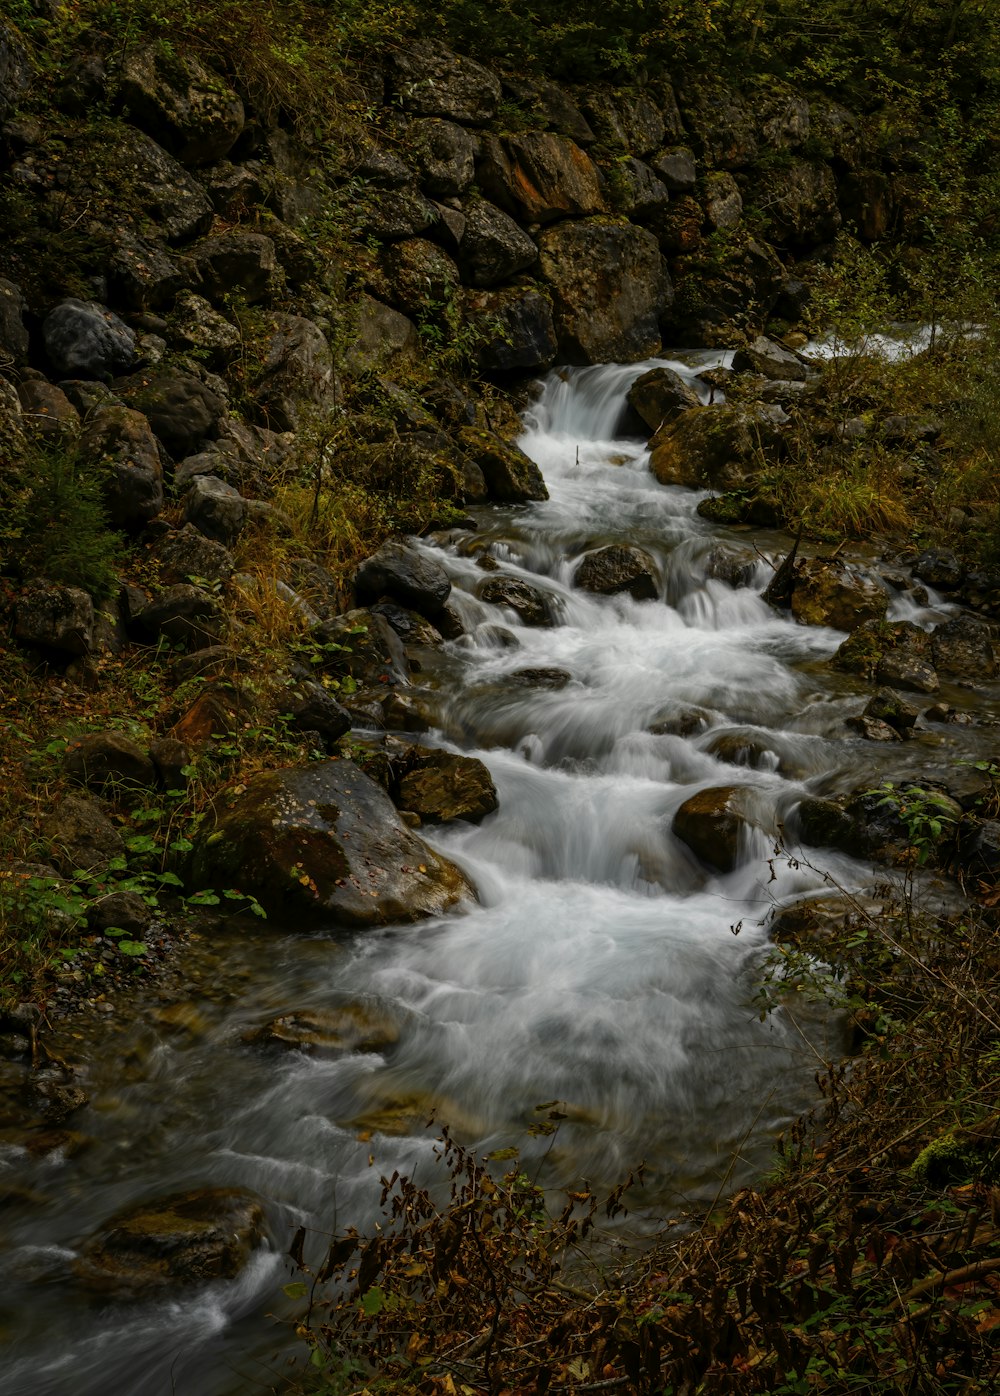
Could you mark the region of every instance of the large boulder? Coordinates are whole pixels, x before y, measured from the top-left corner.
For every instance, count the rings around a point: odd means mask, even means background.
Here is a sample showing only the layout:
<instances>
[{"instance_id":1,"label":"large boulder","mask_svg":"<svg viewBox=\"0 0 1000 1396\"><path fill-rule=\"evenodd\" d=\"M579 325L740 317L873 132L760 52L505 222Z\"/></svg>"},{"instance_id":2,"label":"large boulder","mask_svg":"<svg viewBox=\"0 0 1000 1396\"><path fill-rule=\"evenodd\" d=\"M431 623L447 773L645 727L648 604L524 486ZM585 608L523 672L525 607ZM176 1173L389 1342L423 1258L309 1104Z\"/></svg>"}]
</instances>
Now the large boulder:
<instances>
[{"instance_id":1,"label":"large boulder","mask_svg":"<svg viewBox=\"0 0 1000 1396\"><path fill-rule=\"evenodd\" d=\"M203 187L177 160L146 134L121 122L116 127L109 147L104 154L103 167L107 194L137 219L149 219L159 236L176 243L206 234L212 224L213 206Z\"/></svg>"},{"instance_id":2,"label":"large boulder","mask_svg":"<svg viewBox=\"0 0 1000 1396\"><path fill-rule=\"evenodd\" d=\"M696 150L708 166L723 169L741 168L753 164L758 154L755 110L743 96L727 85L698 75L692 77L681 91L680 106Z\"/></svg>"},{"instance_id":3,"label":"large boulder","mask_svg":"<svg viewBox=\"0 0 1000 1396\"><path fill-rule=\"evenodd\" d=\"M184 523L192 525L208 538L227 547L233 544L245 526L248 514L247 502L235 487L212 475L199 474L192 479L184 498Z\"/></svg>"},{"instance_id":4,"label":"large boulder","mask_svg":"<svg viewBox=\"0 0 1000 1396\"><path fill-rule=\"evenodd\" d=\"M20 644L73 657L85 656L89 653L93 642L95 616L92 598L83 589L52 583L41 578L28 583L17 596L14 607L14 636Z\"/></svg>"},{"instance_id":5,"label":"large boulder","mask_svg":"<svg viewBox=\"0 0 1000 1396\"><path fill-rule=\"evenodd\" d=\"M651 555L636 546L609 545L590 554L581 562L574 576L574 584L581 589L604 595L611 595L627 592L636 600L650 600L659 597L660 585L657 567Z\"/></svg>"},{"instance_id":6,"label":"large boulder","mask_svg":"<svg viewBox=\"0 0 1000 1396\"><path fill-rule=\"evenodd\" d=\"M117 1291L146 1291L173 1284L192 1284L236 1277L265 1238L264 1211L260 1198L243 1190L215 1188L172 1195L122 1212L104 1224L83 1246L73 1266L78 1279L92 1288Z\"/></svg>"},{"instance_id":7,"label":"large boulder","mask_svg":"<svg viewBox=\"0 0 1000 1396\"><path fill-rule=\"evenodd\" d=\"M183 584L199 579L212 585L228 583L235 569L234 557L222 544L207 537L191 524L184 524L180 529L168 533L160 540L154 551L154 557L159 566L159 579L166 584Z\"/></svg>"},{"instance_id":8,"label":"large boulder","mask_svg":"<svg viewBox=\"0 0 1000 1396\"><path fill-rule=\"evenodd\" d=\"M943 676L968 683L976 683L996 676L997 668L994 652L992 630L988 623L974 616L962 614L936 626L931 635L931 650L935 669Z\"/></svg>"},{"instance_id":9,"label":"large boulder","mask_svg":"<svg viewBox=\"0 0 1000 1396\"><path fill-rule=\"evenodd\" d=\"M559 352L550 297L532 286L515 286L467 294L465 301L465 320L477 339L476 355L480 369L487 374L548 368Z\"/></svg>"},{"instance_id":10,"label":"large boulder","mask_svg":"<svg viewBox=\"0 0 1000 1396\"><path fill-rule=\"evenodd\" d=\"M239 356L243 348L243 338L239 329L211 306L206 299L186 290L178 296L169 321L167 334L172 347L182 352L193 354L214 369L221 369Z\"/></svg>"},{"instance_id":11,"label":"large boulder","mask_svg":"<svg viewBox=\"0 0 1000 1396\"><path fill-rule=\"evenodd\" d=\"M235 230L204 238L193 250L192 256L206 294L211 300L216 301L237 290L248 303L255 303L268 297L280 279L274 243L270 237L256 232Z\"/></svg>"},{"instance_id":12,"label":"large boulder","mask_svg":"<svg viewBox=\"0 0 1000 1396\"><path fill-rule=\"evenodd\" d=\"M546 223L562 217L579 218L604 211L606 207L599 171L588 155L571 140L551 132L530 131L504 138L489 136L484 138L481 160L477 171L479 184L487 197L515 216L528 223Z\"/></svg>"},{"instance_id":13,"label":"large boulder","mask_svg":"<svg viewBox=\"0 0 1000 1396\"><path fill-rule=\"evenodd\" d=\"M127 372L136 362L136 335L116 314L96 302L86 302L73 298L56 306L44 319L42 330L46 353L59 377L105 380Z\"/></svg>"},{"instance_id":14,"label":"large boulder","mask_svg":"<svg viewBox=\"0 0 1000 1396\"><path fill-rule=\"evenodd\" d=\"M128 530L140 530L158 515L163 505L162 469L155 439L145 415L124 406L105 405L97 408L87 417L80 443L81 453L88 465L100 472L103 494L109 520L113 527Z\"/></svg>"},{"instance_id":15,"label":"large boulder","mask_svg":"<svg viewBox=\"0 0 1000 1396\"><path fill-rule=\"evenodd\" d=\"M143 311L168 307L180 292L190 287L199 278L196 269L181 255L171 255L164 243L152 237L142 237L129 227L109 230L111 243L107 259L107 273L110 292L118 303L129 309Z\"/></svg>"},{"instance_id":16,"label":"large boulder","mask_svg":"<svg viewBox=\"0 0 1000 1396\"><path fill-rule=\"evenodd\" d=\"M537 465L516 444L505 441L495 433L470 426L457 430L455 438L462 450L481 470L491 498L500 502L515 503L544 500L549 497L543 476Z\"/></svg>"},{"instance_id":17,"label":"large boulder","mask_svg":"<svg viewBox=\"0 0 1000 1396\"><path fill-rule=\"evenodd\" d=\"M331 351L325 336L314 322L301 316L279 313L270 317L272 332L263 366L254 388L254 395L271 429L276 431L297 430L301 424L304 412L329 410L336 402L336 382Z\"/></svg>"},{"instance_id":18,"label":"large boulder","mask_svg":"<svg viewBox=\"0 0 1000 1396\"><path fill-rule=\"evenodd\" d=\"M418 116L434 116L469 125L483 125L494 116L501 94L500 82L488 69L471 59L457 55L440 43L428 40L417 43L406 49L390 49L387 55L390 93L404 110Z\"/></svg>"},{"instance_id":19,"label":"large boulder","mask_svg":"<svg viewBox=\"0 0 1000 1396\"><path fill-rule=\"evenodd\" d=\"M158 593L140 612L136 620L137 627L154 641L162 636L171 642L195 650L217 644L222 626L222 613L218 602L212 593L196 585L180 583L166 588Z\"/></svg>"},{"instance_id":20,"label":"large boulder","mask_svg":"<svg viewBox=\"0 0 1000 1396\"><path fill-rule=\"evenodd\" d=\"M18 385L17 392L21 406L23 426L33 435L56 440L75 434L79 427L79 414L67 396L61 389L41 378L27 378Z\"/></svg>"},{"instance_id":21,"label":"large boulder","mask_svg":"<svg viewBox=\"0 0 1000 1396\"><path fill-rule=\"evenodd\" d=\"M650 470L661 484L727 490L740 489L759 473L766 454L778 453L782 444L781 432L767 412L726 403L695 407L664 423L651 439Z\"/></svg>"},{"instance_id":22,"label":"large boulder","mask_svg":"<svg viewBox=\"0 0 1000 1396\"><path fill-rule=\"evenodd\" d=\"M608 169L609 196L614 208L634 222L656 225L670 203L670 191L647 164L635 158L630 158L622 161L617 161Z\"/></svg>"},{"instance_id":23,"label":"large boulder","mask_svg":"<svg viewBox=\"0 0 1000 1396\"><path fill-rule=\"evenodd\" d=\"M805 624L829 626L846 632L867 621L877 621L884 618L889 598L887 590L876 576L836 559L810 558L796 566L791 595L791 609L797 620Z\"/></svg>"},{"instance_id":24,"label":"large boulder","mask_svg":"<svg viewBox=\"0 0 1000 1396\"><path fill-rule=\"evenodd\" d=\"M735 354L732 367L737 371L747 370L768 379L785 382L796 381L805 381L808 376L807 368L799 356L776 341L761 335Z\"/></svg>"},{"instance_id":25,"label":"large boulder","mask_svg":"<svg viewBox=\"0 0 1000 1396\"><path fill-rule=\"evenodd\" d=\"M700 405L698 395L688 382L675 371L666 367L652 369L638 378L630 388L627 397L629 404L649 428L651 432L656 432L663 423L674 419L686 411Z\"/></svg>"},{"instance_id":26,"label":"large boulder","mask_svg":"<svg viewBox=\"0 0 1000 1396\"><path fill-rule=\"evenodd\" d=\"M476 824L498 807L497 792L487 767L478 759L441 750L415 750L405 759L406 771L396 783L393 793L397 806L418 816L423 823L446 823L458 819Z\"/></svg>"},{"instance_id":27,"label":"large boulder","mask_svg":"<svg viewBox=\"0 0 1000 1396\"><path fill-rule=\"evenodd\" d=\"M356 598L361 607L388 595L409 608L433 620L443 610L451 590L451 583L444 568L437 560L419 552L408 543L388 542L358 566L354 581Z\"/></svg>"},{"instance_id":28,"label":"large boulder","mask_svg":"<svg viewBox=\"0 0 1000 1396\"><path fill-rule=\"evenodd\" d=\"M110 730L89 734L71 741L64 754L63 765L66 776L96 793L131 791L155 786L158 775L148 752L123 733Z\"/></svg>"},{"instance_id":29,"label":"large boulder","mask_svg":"<svg viewBox=\"0 0 1000 1396\"><path fill-rule=\"evenodd\" d=\"M359 375L369 371L404 366L417 358L419 351L419 336L413 321L395 309L364 294L357 303L354 318L354 337L345 354L344 363L348 373Z\"/></svg>"},{"instance_id":30,"label":"large boulder","mask_svg":"<svg viewBox=\"0 0 1000 1396\"><path fill-rule=\"evenodd\" d=\"M476 287L491 287L532 266L538 258L538 250L532 239L507 214L484 198L469 199L465 209L466 224L459 246L459 261L465 281Z\"/></svg>"},{"instance_id":31,"label":"large boulder","mask_svg":"<svg viewBox=\"0 0 1000 1396\"><path fill-rule=\"evenodd\" d=\"M117 390L129 405L146 416L155 434L174 458L180 460L194 454L205 440L216 438L225 407L223 400L196 377L169 368L135 374L116 385Z\"/></svg>"},{"instance_id":32,"label":"large boulder","mask_svg":"<svg viewBox=\"0 0 1000 1396\"><path fill-rule=\"evenodd\" d=\"M452 864L435 853L403 823L384 791L348 759L266 773L251 779L198 844L193 861L193 880L197 885L232 886L254 893L271 913L284 916L308 913L343 928L363 928L438 915L475 893L462 873Z\"/></svg>"},{"instance_id":33,"label":"large boulder","mask_svg":"<svg viewBox=\"0 0 1000 1396\"><path fill-rule=\"evenodd\" d=\"M539 240L542 277L552 287L554 320L562 355L575 363L628 362L647 357L660 349L660 321L672 300L672 286L655 238L642 228L605 219L594 219L583 222L565 222L543 232Z\"/></svg>"},{"instance_id":34,"label":"large boulder","mask_svg":"<svg viewBox=\"0 0 1000 1396\"><path fill-rule=\"evenodd\" d=\"M939 686L938 676L933 666L930 634L910 622L888 622L874 618L863 623L853 630L830 661L831 667L846 672L858 674L894 688L923 693L935 693Z\"/></svg>"},{"instance_id":35,"label":"large boulder","mask_svg":"<svg viewBox=\"0 0 1000 1396\"><path fill-rule=\"evenodd\" d=\"M476 139L459 125L439 118L430 117L413 121L408 130L409 153L416 168L421 185L426 192L437 197L456 197L464 194L474 179L475 169Z\"/></svg>"},{"instance_id":36,"label":"large boulder","mask_svg":"<svg viewBox=\"0 0 1000 1396\"><path fill-rule=\"evenodd\" d=\"M122 66L119 95L133 121L158 139L185 165L207 165L224 158L243 131L245 116L242 100L223 81L189 53L182 53L172 45L155 44L127 49Z\"/></svg>"}]
</instances>

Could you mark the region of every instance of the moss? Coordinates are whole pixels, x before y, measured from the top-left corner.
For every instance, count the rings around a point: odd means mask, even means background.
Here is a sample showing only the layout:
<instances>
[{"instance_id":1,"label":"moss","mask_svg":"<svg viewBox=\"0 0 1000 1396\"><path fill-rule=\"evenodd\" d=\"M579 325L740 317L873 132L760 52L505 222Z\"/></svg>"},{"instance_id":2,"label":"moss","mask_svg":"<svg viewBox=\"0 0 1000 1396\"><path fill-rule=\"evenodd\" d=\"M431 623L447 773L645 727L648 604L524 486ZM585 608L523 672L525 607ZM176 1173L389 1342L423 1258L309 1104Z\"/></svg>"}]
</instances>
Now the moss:
<instances>
[{"instance_id":1,"label":"moss","mask_svg":"<svg viewBox=\"0 0 1000 1396\"><path fill-rule=\"evenodd\" d=\"M933 1189L960 1185L989 1176L996 1176L996 1159L987 1154L982 1143L949 1132L930 1142L918 1155L911 1165L910 1172L915 1181Z\"/></svg>"}]
</instances>

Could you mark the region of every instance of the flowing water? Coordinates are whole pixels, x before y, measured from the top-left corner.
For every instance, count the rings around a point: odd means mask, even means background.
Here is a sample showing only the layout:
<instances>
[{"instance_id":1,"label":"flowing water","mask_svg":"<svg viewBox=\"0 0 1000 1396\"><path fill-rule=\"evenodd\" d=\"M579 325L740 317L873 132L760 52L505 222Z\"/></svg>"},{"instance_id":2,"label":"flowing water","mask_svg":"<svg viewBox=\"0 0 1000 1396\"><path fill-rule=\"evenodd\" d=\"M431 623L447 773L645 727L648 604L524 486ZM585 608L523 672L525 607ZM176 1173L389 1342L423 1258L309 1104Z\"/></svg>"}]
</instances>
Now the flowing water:
<instances>
[{"instance_id":1,"label":"flowing water","mask_svg":"<svg viewBox=\"0 0 1000 1396\"><path fill-rule=\"evenodd\" d=\"M843 718L863 705L859 687L823 666L843 636L794 624L758 597L772 570L744 536L715 529L696 516L698 493L656 484L642 442L626 436L625 393L646 364L562 371L548 378L521 442L543 470L552 498L532 507L480 510L478 530L422 542L447 567L468 633L424 663L438 724L427 740L481 757L494 775L501 806L479 826L456 826L430 836L477 884L480 901L442 920L342 939L269 924L191 948L184 1002L166 1011L154 999L88 1033L85 1082L92 1101L72 1122L89 1143L79 1155L32 1165L15 1149L0 1157L1 1176L32 1194L7 1210L0 1299L2 1393L215 1396L270 1385L269 1363L286 1330L265 1326L291 1273L282 1254L294 1227L370 1226L377 1214L378 1175L398 1167L431 1178L435 1129L423 1127L430 1109L481 1150L521 1144L527 1167L548 1185L611 1183L642 1158L649 1169L638 1227L713 1197L766 1165L773 1135L814 1099L814 1071L838 1049L835 1023L779 1010L762 1021L753 997L772 907L823 889L823 874L774 856L775 839L805 791L878 780L878 762L906 763L907 751L846 740ZM69 1269L83 1238L118 1209L182 1187L246 1185L267 1199L273 1244L236 1280L146 1303L85 1296ZM244 1043L244 1034L279 1014L361 1001L396 1024L399 1040L385 1049L329 1057L268 1053ZM717 875L701 865L670 831L676 808L699 788L746 785L756 814L733 872ZM663 583L659 601L588 595L571 582L582 553L614 540L640 545L656 559ZM534 630L476 597L486 566L542 589L557 624ZM567 1118L553 1139L527 1135L539 1105L557 1100ZM720 546L741 555L743 586L717 578ZM857 887L866 870L824 853L823 869ZM692 381L724 356L692 355L671 365ZM539 686L521 670L562 670ZM776 556L788 540L754 538ZM896 613L922 616L899 596Z\"/></svg>"}]
</instances>

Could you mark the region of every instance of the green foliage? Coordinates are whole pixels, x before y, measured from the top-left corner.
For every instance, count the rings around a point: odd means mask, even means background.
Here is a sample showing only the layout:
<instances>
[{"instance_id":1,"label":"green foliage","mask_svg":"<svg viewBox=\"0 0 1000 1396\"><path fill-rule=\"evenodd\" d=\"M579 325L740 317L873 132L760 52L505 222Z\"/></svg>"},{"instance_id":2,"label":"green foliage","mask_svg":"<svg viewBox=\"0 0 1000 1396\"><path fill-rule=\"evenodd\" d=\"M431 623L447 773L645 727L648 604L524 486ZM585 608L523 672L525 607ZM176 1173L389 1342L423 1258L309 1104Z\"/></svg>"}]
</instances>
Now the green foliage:
<instances>
[{"instance_id":1,"label":"green foliage","mask_svg":"<svg viewBox=\"0 0 1000 1396\"><path fill-rule=\"evenodd\" d=\"M885 781L881 786L865 793L880 797L875 808L887 808L893 811L905 826L911 848L915 851L917 864L924 865L933 851L940 845L942 839L952 835L957 825L953 803L941 794L912 784L897 788L893 782Z\"/></svg>"},{"instance_id":2,"label":"green foliage","mask_svg":"<svg viewBox=\"0 0 1000 1396\"><path fill-rule=\"evenodd\" d=\"M4 559L4 568L24 578L43 577L51 581L82 588L98 600L111 595L117 584L115 569L122 554L122 539L109 528L98 481L83 470L71 446L36 446L27 456L16 475L0 477L0 554Z\"/></svg>"}]
</instances>

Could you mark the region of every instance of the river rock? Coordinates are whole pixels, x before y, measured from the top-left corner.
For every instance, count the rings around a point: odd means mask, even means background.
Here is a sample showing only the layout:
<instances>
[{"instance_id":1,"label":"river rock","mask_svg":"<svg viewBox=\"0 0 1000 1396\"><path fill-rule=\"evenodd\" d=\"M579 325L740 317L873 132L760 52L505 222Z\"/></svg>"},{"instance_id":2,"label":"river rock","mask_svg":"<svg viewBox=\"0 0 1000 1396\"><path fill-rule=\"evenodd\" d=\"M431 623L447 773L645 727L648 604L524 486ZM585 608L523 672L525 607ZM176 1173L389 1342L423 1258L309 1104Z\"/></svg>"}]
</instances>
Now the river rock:
<instances>
[{"instance_id":1,"label":"river rock","mask_svg":"<svg viewBox=\"0 0 1000 1396\"><path fill-rule=\"evenodd\" d=\"M336 1055L346 1052L385 1052L399 1040L399 1026L394 1019L374 1006L358 1002L327 1008L304 1009L276 1017L263 1026L244 1035L244 1040L255 1045L299 1051L321 1056Z\"/></svg>"},{"instance_id":2,"label":"river rock","mask_svg":"<svg viewBox=\"0 0 1000 1396\"><path fill-rule=\"evenodd\" d=\"M96 302L69 299L56 306L43 320L42 333L47 355L58 376L68 378L106 380L128 371L136 361L136 335L116 314Z\"/></svg>"},{"instance_id":3,"label":"river rock","mask_svg":"<svg viewBox=\"0 0 1000 1396\"><path fill-rule=\"evenodd\" d=\"M477 172L478 181L485 195L506 211L526 223L548 223L562 217L581 218L606 210L599 172L589 156L572 141L553 132L529 131L503 138L490 135L483 138L481 157Z\"/></svg>"},{"instance_id":4,"label":"river rock","mask_svg":"<svg viewBox=\"0 0 1000 1396\"><path fill-rule=\"evenodd\" d=\"M152 922L153 913L146 901L138 892L124 890L107 892L89 906L87 914L88 929L97 934L103 934L111 930L121 931L133 939L142 939Z\"/></svg>"},{"instance_id":5,"label":"river rock","mask_svg":"<svg viewBox=\"0 0 1000 1396\"><path fill-rule=\"evenodd\" d=\"M541 591L520 579L509 577L494 577L482 584L478 591L479 598L491 604L506 607L514 611L526 627L545 627L553 624L546 598Z\"/></svg>"},{"instance_id":6,"label":"river rock","mask_svg":"<svg viewBox=\"0 0 1000 1396\"><path fill-rule=\"evenodd\" d=\"M450 594L451 584L443 565L405 543L389 542L359 565L354 579L355 595L360 606L364 606L387 595L432 620L441 612Z\"/></svg>"},{"instance_id":7,"label":"river rock","mask_svg":"<svg viewBox=\"0 0 1000 1396\"><path fill-rule=\"evenodd\" d=\"M760 412L728 404L712 404L691 408L663 424L651 440L650 470L661 484L730 490L743 488L760 471L764 452L778 452L782 444L780 430L771 419Z\"/></svg>"},{"instance_id":8,"label":"river rock","mask_svg":"<svg viewBox=\"0 0 1000 1396\"><path fill-rule=\"evenodd\" d=\"M126 48L121 72L119 94L133 122L164 143L185 165L208 165L226 156L244 128L244 106L239 96L189 52L182 52L167 43Z\"/></svg>"},{"instance_id":9,"label":"river rock","mask_svg":"<svg viewBox=\"0 0 1000 1396\"><path fill-rule=\"evenodd\" d=\"M962 614L934 627L931 636L931 652L935 668L942 676L972 684L995 677L997 672L991 628L988 623L972 615Z\"/></svg>"},{"instance_id":10,"label":"river rock","mask_svg":"<svg viewBox=\"0 0 1000 1396\"><path fill-rule=\"evenodd\" d=\"M575 572L573 584L584 590L604 595L610 595L627 592L637 601L657 599L660 593L660 582L656 563L648 553L636 546L610 545L586 556Z\"/></svg>"},{"instance_id":11,"label":"river rock","mask_svg":"<svg viewBox=\"0 0 1000 1396\"><path fill-rule=\"evenodd\" d=\"M52 860L64 877L74 877L79 871L96 872L103 870L109 862L125 853L124 839L96 801L81 795L67 795L60 801L45 822L42 832L50 843Z\"/></svg>"},{"instance_id":12,"label":"river rock","mask_svg":"<svg viewBox=\"0 0 1000 1396\"><path fill-rule=\"evenodd\" d=\"M405 759L407 770L395 785L394 794L395 802L400 809L417 814L423 823L446 823L458 819L476 823L498 808L497 792L487 766L478 759L445 751L414 748Z\"/></svg>"},{"instance_id":13,"label":"river rock","mask_svg":"<svg viewBox=\"0 0 1000 1396\"><path fill-rule=\"evenodd\" d=\"M201 1283L234 1277L243 1269L253 1251L265 1241L264 1205L256 1195L244 1190L216 1188L174 1194L116 1215L85 1243L74 1266L77 1278L90 1287L103 1290L144 1291L168 1285Z\"/></svg>"},{"instance_id":14,"label":"river rock","mask_svg":"<svg viewBox=\"0 0 1000 1396\"><path fill-rule=\"evenodd\" d=\"M538 250L533 240L503 211L483 198L472 198L465 206L466 225L459 246L459 263L465 281L476 287L491 287L534 265L538 257Z\"/></svg>"},{"instance_id":15,"label":"river rock","mask_svg":"<svg viewBox=\"0 0 1000 1396\"><path fill-rule=\"evenodd\" d=\"M352 723L351 715L322 684L305 680L282 696L278 705L279 713L288 718L292 727L297 730L317 732L330 743L335 743L350 730Z\"/></svg>"},{"instance_id":16,"label":"river rock","mask_svg":"<svg viewBox=\"0 0 1000 1396\"><path fill-rule=\"evenodd\" d=\"M269 912L283 916L307 913L343 928L362 928L438 915L475 893L457 867L436 854L403 824L384 791L347 759L268 773L250 779L245 790L220 811L214 830L201 837L192 862L195 885L232 886L255 893Z\"/></svg>"},{"instance_id":17,"label":"river rock","mask_svg":"<svg viewBox=\"0 0 1000 1396\"><path fill-rule=\"evenodd\" d=\"M19 643L58 654L76 657L87 655L92 648L95 618L93 601L88 593L79 588L59 585L40 578L27 583L17 595L14 604L14 636Z\"/></svg>"},{"instance_id":18,"label":"river rock","mask_svg":"<svg viewBox=\"0 0 1000 1396\"><path fill-rule=\"evenodd\" d=\"M628 391L627 400L652 432L656 432L663 423L674 419L686 411L700 405L698 395L686 380L674 370L664 367L653 369L639 377Z\"/></svg>"},{"instance_id":19,"label":"river rock","mask_svg":"<svg viewBox=\"0 0 1000 1396\"><path fill-rule=\"evenodd\" d=\"M542 279L552 288L554 320L561 351L569 361L583 364L611 361L630 362L655 354L661 345L660 319L671 303L673 293L667 269L654 236L643 228L604 219L594 219L583 222L565 222L543 232L539 238Z\"/></svg>"},{"instance_id":20,"label":"river rock","mask_svg":"<svg viewBox=\"0 0 1000 1396\"><path fill-rule=\"evenodd\" d=\"M832 667L847 672L859 674L890 686L916 692L933 693L939 688L937 675L931 662L931 639L929 634L910 622L890 622L871 620L857 627L843 643L830 662Z\"/></svg>"},{"instance_id":21,"label":"river rock","mask_svg":"<svg viewBox=\"0 0 1000 1396\"><path fill-rule=\"evenodd\" d=\"M965 577L965 568L953 552L943 549L925 551L919 555L912 567L913 575L927 585L944 590L951 590L960 587Z\"/></svg>"},{"instance_id":22,"label":"river rock","mask_svg":"<svg viewBox=\"0 0 1000 1396\"><path fill-rule=\"evenodd\" d=\"M845 631L850 630L866 621L882 620L888 607L888 592L876 576L834 559L810 558L796 566L791 597L791 610L800 623L827 626Z\"/></svg>"},{"instance_id":23,"label":"river rock","mask_svg":"<svg viewBox=\"0 0 1000 1396\"><path fill-rule=\"evenodd\" d=\"M160 513L163 506L162 469L155 439L147 419L142 413L120 405L98 406L88 417L80 439L81 456L89 466L99 471L109 521L113 527L131 531L139 531Z\"/></svg>"},{"instance_id":24,"label":"river rock","mask_svg":"<svg viewBox=\"0 0 1000 1396\"><path fill-rule=\"evenodd\" d=\"M495 433L470 426L455 432L455 439L463 452L472 459L482 472L490 497L496 501L508 503L521 503L548 499L549 495L540 469L515 443L505 441Z\"/></svg>"},{"instance_id":25,"label":"river rock","mask_svg":"<svg viewBox=\"0 0 1000 1396\"><path fill-rule=\"evenodd\" d=\"M108 730L73 739L67 747L63 760L63 769L69 778L97 793L109 792L114 794L150 788L156 784L156 770L147 752L124 733Z\"/></svg>"},{"instance_id":26,"label":"river rock","mask_svg":"<svg viewBox=\"0 0 1000 1396\"><path fill-rule=\"evenodd\" d=\"M407 679L409 670L405 652L399 638L385 618L369 609L355 608L311 628L306 634L306 642L314 648L316 667L320 672L341 679L347 676L362 688L381 688Z\"/></svg>"},{"instance_id":27,"label":"river rock","mask_svg":"<svg viewBox=\"0 0 1000 1396\"><path fill-rule=\"evenodd\" d=\"M864 710L864 717L887 724L897 732L902 733L912 729L921 712L888 688L881 687L868 702Z\"/></svg>"},{"instance_id":28,"label":"river rock","mask_svg":"<svg viewBox=\"0 0 1000 1396\"><path fill-rule=\"evenodd\" d=\"M744 348L738 351L733 360L733 369L737 371L747 371L755 373L769 380L787 382L805 381L808 375L807 368L797 355L776 341L760 335Z\"/></svg>"},{"instance_id":29,"label":"river rock","mask_svg":"<svg viewBox=\"0 0 1000 1396\"><path fill-rule=\"evenodd\" d=\"M740 864L742 836L747 823L744 807L745 790L740 785L703 789L687 799L676 812L672 826L673 833L703 862L723 873L731 872Z\"/></svg>"},{"instance_id":30,"label":"river rock","mask_svg":"<svg viewBox=\"0 0 1000 1396\"><path fill-rule=\"evenodd\" d=\"M423 40L404 49L390 48L387 53L389 87L393 97L404 110L418 116L434 116L469 125L482 125L492 119L501 96L500 82L490 70L469 58L457 55L438 41Z\"/></svg>"}]
</instances>

